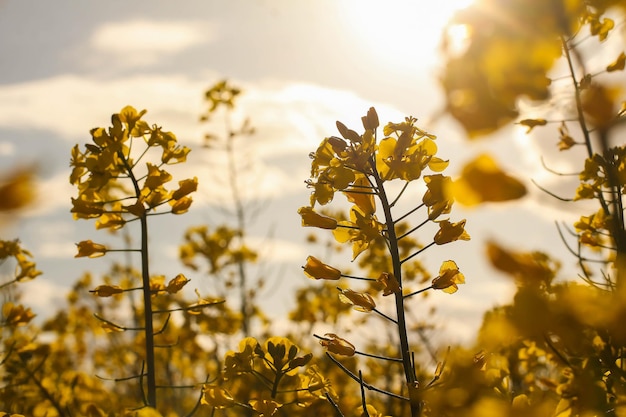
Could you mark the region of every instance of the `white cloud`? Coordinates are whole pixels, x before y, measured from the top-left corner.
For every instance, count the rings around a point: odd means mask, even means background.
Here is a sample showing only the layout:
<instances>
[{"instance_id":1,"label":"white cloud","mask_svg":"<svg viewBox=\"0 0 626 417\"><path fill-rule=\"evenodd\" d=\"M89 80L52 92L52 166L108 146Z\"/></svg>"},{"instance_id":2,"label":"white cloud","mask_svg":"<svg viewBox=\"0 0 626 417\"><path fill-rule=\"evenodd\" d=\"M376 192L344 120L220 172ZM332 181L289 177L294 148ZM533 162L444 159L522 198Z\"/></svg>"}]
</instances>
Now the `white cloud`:
<instances>
[{"instance_id":1,"label":"white cloud","mask_svg":"<svg viewBox=\"0 0 626 417\"><path fill-rule=\"evenodd\" d=\"M95 78L84 78L72 75L63 75L56 77L0 87L0 126L8 128L25 130L38 129L49 131L71 141L75 141L80 137L88 139L90 128L110 125L110 115L126 105L132 105L140 109L146 108L151 110L145 118L149 121L157 122L167 130L174 130L168 125L177 119L180 129L176 132L180 138L186 135L199 136L197 113L201 104L201 93L206 86L206 82L192 80L179 76L151 75L137 75L130 77L104 82Z\"/></svg>"},{"instance_id":2,"label":"white cloud","mask_svg":"<svg viewBox=\"0 0 626 417\"><path fill-rule=\"evenodd\" d=\"M75 188L69 182L69 171L63 172L49 178L40 179L36 184L35 202L23 210L21 215L25 217L38 217L55 211L61 208L67 209L69 219L69 210L71 198L76 196L77 192ZM69 160L69 150L68 152L68 162Z\"/></svg>"},{"instance_id":3,"label":"white cloud","mask_svg":"<svg viewBox=\"0 0 626 417\"><path fill-rule=\"evenodd\" d=\"M34 313L44 319L48 318L56 311L65 305L65 297L68 290L67 286L55 283L43 275L33 280L19 284L19 289L23 295L21 303L32 309Z\"/></svg>"},{"instance_id":4,"label":"white cloud","mask_svg":"<svg viewBox=\"0 0 626 417\"><path fill-rule=\"evenodd\" d=\"M43 80L0 87L0 127L23 130L38 129L51 132L72 143L86 143L89 139L89 129L98 126L108 126L110 115L128 104L148 111L144 119L176 134L181 144L191 147L199 145L205 132L223 133L225 128L222 116L205 125L198 124L198 116L203 108L202 93L211 83L181 76L139 75L102 82L98 79L65 75ZM237 158L250 158L250 168L246 173L253 183L248 182L243 193L245 200L265 199L301 189L303 180L308 177L308 153L315 150L323 137L336 134L335 120L339 120L359 131L362 117L372 103L354 93L309 84L280 82L267 80L257 84L242 85L244 92L232 116L234 127L248 116L257 132L253 137L243 139L240 149L236 150ZM230 201L228 186L219 186L213 173L225 172L225 153L195 149L185 164L172 168L176 180L198 176L201 184L196 200L196 206L208 201ZM46 200L45 210L49 211L65 205L74 193L67 183L69 169L58 177L47 179L41 187L41 196ZM403 119L401 112L390 106L381 104L376 106L382 121ZM35 213L41 215L42 205L36 207ZM218 79L214 75L205 79Z\"/></svg>"},{"instance_id":5,"label":"white cloud","mask_svg":"<svg viewBox=\"0 0 626 417\"><path fill-rule=\"evenodd\" d=\"M0 156L11 156L15 154L15 145L9 142L0 142Z\"/></svg>"},{"instance_id":6,"label":"white cloud","mask_svg":"<svg viewBox=\"0 0 626 417\"><path fill-rule=\"evenodd\" d=\"M145 20L133 20L129 21L105 23L95 30L90 40L90 47L96 51L105 54L102 58L116 58L116 65L135 66L141 66L153 64L165 55L179 52L199 44L215 41L216 37L215 27L205 22L160 22Z\"/></svg>"}]
</instances>

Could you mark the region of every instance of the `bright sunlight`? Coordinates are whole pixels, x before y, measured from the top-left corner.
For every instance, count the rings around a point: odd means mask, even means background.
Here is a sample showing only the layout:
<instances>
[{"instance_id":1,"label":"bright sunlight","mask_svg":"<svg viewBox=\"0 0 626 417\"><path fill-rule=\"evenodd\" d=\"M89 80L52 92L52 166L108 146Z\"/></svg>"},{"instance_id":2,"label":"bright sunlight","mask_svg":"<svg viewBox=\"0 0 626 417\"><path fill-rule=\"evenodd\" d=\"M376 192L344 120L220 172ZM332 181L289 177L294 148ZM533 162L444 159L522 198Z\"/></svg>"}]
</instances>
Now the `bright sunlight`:
<instances>
[{"instance_id":1,"label":"bright sunlight","mask_svg":"<svg viewBox=\"0 0 626 417\"><path fill-rule=\"evenodd\" d=\"M379 2L350 0L337 3L338 12L346 24L346 31L350 31L350 36L354 36L355 48L366 49L373 63L384 66L386 71L392 69L399 72L408 72L431 67L437 60L437 51L442 30L455 13L471 4L473 0L449 0L438 2L424 2L408 0L398 0L385 2L384 7ZM460 42L461 38L466 35L464 31L451 31L452 42Z\"/></svg>"}]
</instances>

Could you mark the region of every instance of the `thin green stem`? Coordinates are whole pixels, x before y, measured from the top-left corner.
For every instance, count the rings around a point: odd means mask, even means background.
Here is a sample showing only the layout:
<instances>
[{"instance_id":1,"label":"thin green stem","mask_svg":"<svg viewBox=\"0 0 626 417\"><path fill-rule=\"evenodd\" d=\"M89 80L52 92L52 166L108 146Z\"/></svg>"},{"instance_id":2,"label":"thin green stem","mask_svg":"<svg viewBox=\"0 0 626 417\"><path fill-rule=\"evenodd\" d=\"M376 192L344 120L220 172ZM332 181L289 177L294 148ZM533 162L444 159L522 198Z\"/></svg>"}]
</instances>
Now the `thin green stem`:
<instances>
[{"instance_id":1,"label":"thin green stem","mask_svg":"<svg viewBox=\"0 0 626 417\"><path fill-rule=\"evenodd\" d=\"M413 213L421 208L425 206L425 204L423 203L412 209L408 212L396 219L395 222L397 223L399 222Z\"/></svg>"},{"instance_id":2,"label":"thin green stem","mask_svg":"<svg viewBox=\"0 0 626 417\"><path fill-rule=\"evenodd\" d=\"M375 308L371 311L373 311L382 317L392 322L397 325L398 321L394 319L378 310L378 309Z\"/></svg>"},{"instance_id":3,"label":"thin green stem","mask_svg":"<svg viewBox=\"0 0 626 417\"><path fill-rule=\"evenodd\" d=\"M403 296L405 299L415 295L417 295L433 288L432 284L431 286L413 292L405 295Z\"/></svg>"},{"instance_id":4,"label":"thin green stem","mask_svg":"<svg viewBox=\"0 0 626 417\"><path fill-rule=\"evenodd\" d=\"M370 165L372 168L372 175L375 181L378 194L384 214L387 232L387 237L393 268L393 273L397 280L401 288L402 286L402 265L399 252L398 241L395 230L395 224L392 216L391 209L384 187L383 181L377 170L375 158L370 158ZM415 386L416 380L411 359L411 355L407 332L407 328L404 307L404 299L401 293L394 294L397 320L397 329L399 338L403 369L405 375L405 379L408 386ZM421 410L419 403L410 401L411 415L416 416L420 414Z\"/></svg>"},{"instance_id":5,"label":"thin green stem","mask_svg":"<svg viewBox=\"0 0 626 417\"><path fill-rule=\"evenodd\" d=\"M353 279L359 280L370 281L377 281L377 279L373 278L362 277L350 275L345 274L341 274L341 277Z\"/></svg>"},{"instance_id":6,"label":"thin green stem","mask_svg":"<svg viewBox=\"0 0 626 417\"><path fill-rule=\"evenodd\" d=\"M417 230L426 224L431 220L429 219L427 219L423 221L423 222L416 226L411 229L405 233L399 236L397 239L400 240L405 237L409 235Z\"/></svg>"},{"instance_id":7,"label":"thin green stem","mask_svg":"<svg viewBox=\"0 0 626 417\"><path fill-rule=\"evenodd\" d=\"M394 398L406 401L410 400L409 398L396 394L390 391L383 390L364 382L361 384L366 388L373 391L381 393ZM326 352L327 357L341 369L351 378L357 382L360 382L359 377L352 372L347 368L339 361L330 354L331 353Z\"/></svg>"},{"instance_id":8,"label":"thin green stem","mask_svg":"<svg viewBox=\"0 0 626 417\"><path fill-rule=\"evenodd\" d=\"M402 263L404 263L409 260L418 255L427 249L436 244L434 241L407 257L400 261Z\"/></svg>"},{"instance_id":9,"label":"thin green stem","mask_svg":"<svg viewBox=\"0 0 626 417\"><path fill-rule=\"evenodd\" d=\"M398 200L399 200L406 190L410 182L406 181L403 186L401 190L395 198L390 204L390 207L394 207Z\"/></svg>"},{"instance_id":10,"label":"thin green stem","mask_svg":"<svg viewBox=\"0 0 626 417\"><path fill-rule=\"evenodd\" d=\"M156 409L156 381L155 364L154 341L153 316L150 284L149 265L148 236L148 228L146 211L139 217L141 226L141 267L143 291L144 310L145 332L146 363L147 369L146 375L147 381L147 405ZM138 200L141 196L141 191L137 180L127 159L121 150L117 154L123 162L127 170L135 191L135 195Z\"/></svg>"},{"instance_id":11,"label":"thin green stem","mask_svg":"<svg viewBox=\"0 0 626 417\"><path fill-rule=\"evenodd\" d=\"M368 353L355 350L355 354L356 354L382 360L394 362L402 363L402 359L400 358L394 358L383 356Z\"/></svg>"}]
</instances>

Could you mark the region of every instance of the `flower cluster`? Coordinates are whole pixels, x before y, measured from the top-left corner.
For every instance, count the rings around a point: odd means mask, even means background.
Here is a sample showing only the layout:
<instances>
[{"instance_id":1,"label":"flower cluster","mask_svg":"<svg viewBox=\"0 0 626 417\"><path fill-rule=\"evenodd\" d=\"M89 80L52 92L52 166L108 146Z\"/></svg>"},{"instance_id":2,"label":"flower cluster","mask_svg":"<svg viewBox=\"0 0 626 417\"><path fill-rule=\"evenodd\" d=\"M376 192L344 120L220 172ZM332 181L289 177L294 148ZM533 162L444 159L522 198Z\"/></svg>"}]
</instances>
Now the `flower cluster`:
<instances>
[{"instance_id":1,"label":"flower cluster","mask_svg":"<svg viewBox=\"0 0 626 417\"><path fill-rule=\"evenodd\" d=\"M77 198L72 198L72 212L75 219L97 218L96 227L112 230L120 229L130 218L140 218L166 204L170 205L169 211L174 214L182 214L188 210L192 202L189 194L197 190L197 178L181 180L176 189L168 190L164 185L173 178L162 166L184 162L190 150L186 147L178 145L176 137L173 133L164 131L156 125L149 126L142 118L146 111L137 112L133 107L128 106L112 116L112 126L107 129L101 127L90 130L93 143L87 144L82 152L77 144L72 150L70 183L77 186L79 192ZM161 148L160 164L146 163L144 176L136 175L138 165L150 148ZM133 140L140 138L147 147L141 151L133 149Z\"/></svg>"},{"instance_id":2,"label":"flower cluster","mask_svg":"<svg viewBox=\"0 0 626 417\"><path fill-rule=\"evenodd\" d=\"M452 260L444 261L437 276L428 288L413 292L403 286L403 272L407 271L407 276L415 276L417 261L406 263L433 245L443 245L459 240L469 240L470 236L465 230L465 220L454 222L442 215L450 214L453 203L454 181L440 173L449 163L437 157L436 137L417 127L415 118L407 117L403 122L386 124L383 129L384 138L378 140L379 119L374 107L361 119L365 131L360 134L337 121L337 127L341 137L331 136L322 141L316 152L311 153L311 178L306 182L312 190L309 205L297 210L302 220L302 226L330 230L337 242L351 244L353 261L361 255L359 265L376 279L349 275L313 256L309 256L303 269L306 276L316 280L339 281L342 277L370 282L371 286L363 291L337 287L339 300L363 313L375 313L394 324L397 329L401 359L377 356L357 351L351 343L333 333L320 337L320 344L333 354L343 356L365 355L379 359L402 362L408 387L419 386L408 338L404 306L404 299L431 289L453 294L466 279ZM422 177L426 188L420 205L411 207L405 214L398 216L391 212L410 185ZM342 193L351 205L347 216L342 213L331 215L315 207L329 205L337 192ZM409 236L428 223L438 226L429 244L421 245ZM375 298L377 291L384 296L394 296L396 318L383 312L384 307L378 307ZM421 209L425 212L425 219L416 227L408 226L407 218ZM404 185L395 197L391 198L387 184L392 181L403 181ZM412 413L416 416L418 405L411 403ZM366 383L346 370L352 379ZM424 175L428 169L432 174Z\"/></svg>"},{"instance_id":3,"label":"flower cluster","mask_svg":"<svg viewBox=\"0 0 626 417\"><path fill-rule=\"evenodd\" d=\"M262 415L271 415L288 404L296 404L300 406L306 406L319 399L337 398L328 380L324 378L317 367L309 364L313 354L298 355L301 349L285 337L271 337L262 344L252 337L247 337L240 341L238 350L227 352L224 359L224 368L222 374L223 383L219 384L204 385L202 403L219 409L237 406L253 410ZM270 392L265 391L259 392L252 391L248 393L251 398L242 398L243 387L239 385L243 378L250 378L261 382ZM239 389L238 395L230 394Z\"/></svg>"}]
</instances>

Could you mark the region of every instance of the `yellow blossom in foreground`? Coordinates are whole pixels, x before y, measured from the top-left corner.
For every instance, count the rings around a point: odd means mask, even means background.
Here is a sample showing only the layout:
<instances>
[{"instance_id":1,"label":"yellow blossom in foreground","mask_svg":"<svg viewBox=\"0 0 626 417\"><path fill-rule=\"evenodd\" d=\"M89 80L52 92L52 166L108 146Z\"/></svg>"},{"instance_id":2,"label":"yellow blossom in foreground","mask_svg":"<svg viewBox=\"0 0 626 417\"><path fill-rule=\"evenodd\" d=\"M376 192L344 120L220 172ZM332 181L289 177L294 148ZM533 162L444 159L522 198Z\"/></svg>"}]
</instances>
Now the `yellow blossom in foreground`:
<instances>
[{"instance_id":1,"label":"yellow blossom in foreground","mask_svg":"<svg viewBox=\"0 0 626 417\"><path fill-rule=\"evenodd\" d=\"M18 209L32 202L35 196L33 184L33 174L32 169L26 169L22 168L13 172L6 178L0 179L0 211L5 211Z\"/></svg>"},{"instance_id":2,"label":"yellow blossom in foreground","mask_svg":"<svg viewBox=\"0 0 626 417\"><path fill-rule=\"evenodd\" d=\"M320 260L313 256L308 256L306 265L302 268L304 268L304 273L309 277L315 279L336 280L341 277L341 271L333 267L323 263Z\"/></svg>"},{"instance_id":3,"label":"yellow blossom in foreground","mask_svg":"<svg viewBox=\"0 0 626 417\"><path fill-rule=\"evenodd\" d=\"M465 278L463 274L459 272L458 268L455 262L450 260L444 262L440 268L439 275L432 282L433 289L439 290L451 294L458 290L458 284L462 284L465 283Z\"/></svg>"},{"instance_id":4,"label":"yellow blossom in foreground","mask_svg":"<svg viewBox=\"0 0 626 417\"><path fill-rule=\"evenodd\" d=\"M314 211L312 207L301 207L298 212L302 218L302 227L315 227L331 230L337 228L337 220L331 217L319 214Z\"/></svg>"},{"instance_id":5,"label":"yellow blossom in foreground","mask_svg":"<svg viewBox=\"0 0 626 417\"><path fill-rule=\"evenodd\" d=\"M455 200L464 205L471 206L486 202L503 202L518 199L524 196L527 193L525 185L515 178L505 173L491 156L484 154L469 163L464 167L460 178L452 183L449 188Z\"/></svg>"},{"instance_id":6,"label":"yellow blossom in foreground","mask_svg":"<svg viewBox=\"0 0 626 417\"><path fill-rule=\"evenodd\" d=\"M465 219L461 221L456 223L445 220L438 222L440 229L436 234L434 238L434 242L438 245L441 245L459 240L470 240L470 236L464 229L466 221Z\"/></svg>"},{"instance_id":7,"label":"yellow blossom in foreground","mask_svg":"<svg viewBox=\"0 0 626 417\"><path fill-rule=\"evenodd\" d=\"M330 352L340 355L347 356L353 356L356 351L355 347L351 343L346 340L339 337L333 333L328 333L324 335L324 339L320 339L320 344L324 347Z\"/></svg>"},{"instance_id":8,"label":"yellow blossom in foreground","mask_svg":"<svg viewBox=\"0 0 626 417\"><path fill-rule=\"evenodd\" d=\"M87 241L82 241L76 244L77 248L78 248L78 252L75 256L75 258L81 257L85 257L94 258L104 256L108 249L104 245L92 242L91 240L85 240Z\"/></svg>"},{"instance_id":9,"label":"yellow blossom in foreground","mask_svg":"<svg viewBox=\"0 0 626 417\"><path fill-rule=\"evenodd\" d=\"M35 316L35 315L30 308L26 308L20 304L16 305L10 301L3 304L2 309L2 314L5 326L23 326L29 323Z\"/></svg>"}]
</instances>

